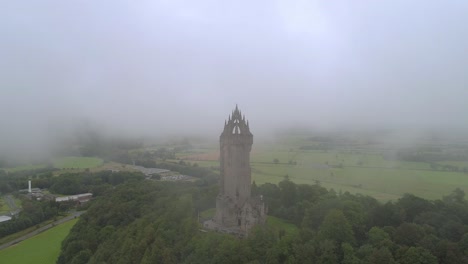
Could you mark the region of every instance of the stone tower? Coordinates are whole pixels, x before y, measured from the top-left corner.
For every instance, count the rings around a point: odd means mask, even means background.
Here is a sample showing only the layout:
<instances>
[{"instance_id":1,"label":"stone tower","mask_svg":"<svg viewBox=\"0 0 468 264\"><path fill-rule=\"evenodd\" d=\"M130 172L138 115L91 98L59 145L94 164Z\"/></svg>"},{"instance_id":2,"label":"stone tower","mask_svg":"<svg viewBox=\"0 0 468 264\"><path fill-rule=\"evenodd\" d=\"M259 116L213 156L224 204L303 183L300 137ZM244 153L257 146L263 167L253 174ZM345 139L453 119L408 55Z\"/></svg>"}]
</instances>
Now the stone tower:
<instances>
[{"instance_id":1,"label":"stone tower","mask_svg":"<svg viewBox=\"0 0 468 264\"><path fill-rule=\"evenodd\" d=\"M220 137L220 189L216 201L216 212L215 216L212 220L205 222L205 227L228 233L234 233L242 235L247 235L248 231L255 225L264 223L266 218L266 212L264 204L260 197L251 197L251 180L250 153L253 142L253 136L249 128L249 123L241 113L236 104L236 108L225 122L224 129Z\"/></svg>"},{"instance_id":2,"label":"stone tower","mask_svg":"<svg viewBox=\"0 0 468 264\"><path fill-rule=\"evenodd\" d=\"M225 124L224 129L220 137L220 177L220 194L231 198L237 204L242 204L250 198L251 186L250 152L253 142L253 136L249 129L248 122L238 109L236 105L236 108Z\"/></svg>"}]
</instances>

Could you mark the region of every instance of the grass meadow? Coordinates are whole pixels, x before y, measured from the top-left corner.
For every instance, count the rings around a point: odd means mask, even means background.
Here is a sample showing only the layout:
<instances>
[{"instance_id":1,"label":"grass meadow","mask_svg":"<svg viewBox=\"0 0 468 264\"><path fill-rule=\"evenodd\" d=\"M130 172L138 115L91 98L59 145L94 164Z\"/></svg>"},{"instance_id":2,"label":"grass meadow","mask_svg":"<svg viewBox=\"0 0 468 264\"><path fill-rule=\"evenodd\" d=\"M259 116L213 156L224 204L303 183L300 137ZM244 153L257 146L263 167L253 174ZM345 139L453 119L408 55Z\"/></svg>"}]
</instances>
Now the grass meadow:
<instances>
[{"instance_id":1,"label":"grass meadow","mask_svg":"<svg viewBox=\"0 0 468 264\"><path fill-rule=\"evenodd\" d=\"M61 243L68 234L70 230L77 221L79 219L74 219L69 221L30 238L15 245L0 251L0 263L17 264L34 263L47 264L51 264L55 263L60 252Z\"/></svg>"},{"instance_id":2,"label":"grass meadow","mask_svg":"<svg viewBox=\"0 0 468 264\"><path fill-rule=\"evenodd\" d=\"M28 170L32 170L46 168L46 165L44 164L35 164L33 165L25 165L12 168L6 169L10 172L14 172Z\"/></svg>"},{"instance_id":3,"label":"grass meadow","mask_svg":"<svg viewBox=\"0 0 468 264\"><path fill-rule=\"evenodd\" d=\"M258 146L254 144L251 154L252 179L258 185L266 183L277 183L281 181L288 175L289 179L298 184L313 184L318 183L329 189L333 188L337 192L344 192L359 193L372 196L381 201L396 200L404 194L409 193L428 199L439 199L451 193L455 188L459 188L468 193L468 174L461 172L431 170L430 164L426 162L414 162L391 160L385 159L381 149L366 148L359 145L347 148L342 147L328 150L302 150L298 147L307 143L296 138L276 143L263 144ZM177 157L204 167L219 167L219 149L204 149L205 153L190 156L182 155ZM468 166L468 162L445 161L438 164L445 165ZM279 160L278 164L273 163L275 159Z\"/></svg>"},{"instance_id":4,"label":"grass meadow","mask_svg":"<svg viewBox=\"0 0 468 264\"><path fill-rule=\"evenodd\" d=\"M85 169L89 168L89 169L98 167L103 164L103 160L99 158L91 157L80 157L71 156L65 157L55 158L51 160L52 166L59 169ZM46 164L31 164L29 165L25 165L4 169L10 172L14 172L40 169L48 167Z\"/></svg>"}]
</instances>

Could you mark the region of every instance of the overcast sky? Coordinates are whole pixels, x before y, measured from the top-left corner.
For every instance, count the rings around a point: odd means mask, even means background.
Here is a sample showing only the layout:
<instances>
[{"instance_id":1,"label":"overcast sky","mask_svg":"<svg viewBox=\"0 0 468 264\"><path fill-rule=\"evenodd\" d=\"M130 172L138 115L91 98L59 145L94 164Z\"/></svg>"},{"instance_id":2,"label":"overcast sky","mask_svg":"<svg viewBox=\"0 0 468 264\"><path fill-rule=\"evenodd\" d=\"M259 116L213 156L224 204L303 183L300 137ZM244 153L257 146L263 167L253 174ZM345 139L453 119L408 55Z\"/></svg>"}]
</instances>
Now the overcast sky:
<instances>
[{"instance_id":1,"label":"overcast sky","mask_svg":"<svg viewBox=\"0 0 468 264\"><path fill-rule=\"evenodd\" d=\"M327 127L352 124L359 126L404 125L468 127L468 0L410 0L377 1L373 0L305 0L203 1L155 0L123 1L91 0L67 1L3 0L0 9L0 96L1 143L36 141L58 121L73 122L78 119L85 118L122 132L147 133L189 131L219 133L226 117L237 103L250 121L253 131L295 124Z\"/></svg>"}]
</instances>

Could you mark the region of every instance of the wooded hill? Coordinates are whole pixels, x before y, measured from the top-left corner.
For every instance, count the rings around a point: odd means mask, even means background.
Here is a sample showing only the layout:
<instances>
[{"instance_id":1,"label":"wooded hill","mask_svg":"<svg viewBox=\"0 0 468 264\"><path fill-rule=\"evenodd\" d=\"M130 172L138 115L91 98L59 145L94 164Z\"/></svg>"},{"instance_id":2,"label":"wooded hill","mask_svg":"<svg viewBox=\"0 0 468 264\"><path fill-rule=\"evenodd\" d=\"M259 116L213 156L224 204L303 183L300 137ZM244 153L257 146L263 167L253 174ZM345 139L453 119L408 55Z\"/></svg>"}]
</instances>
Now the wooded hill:
<instances>
[{"instance_id":1,"label":"wooded hill","mask_svg":"<svg viewBox=\"0 0 468 264\"><path fill-rule=\"evenodd\" d=\"M381 204L372 197L329 191L318 185L298 185L286 179L277 185L269 184L254 186L252 191L263 196L269 206L270 214L290 221L300 227L299 232L289 233L279 227L259 226L245 239L239 239L233 236L209 232L200 232L197 213L213 207L217 191L216 185L202 185L195 183L179 183L144 181L124 184L94 201L87 213L82 216L62 245L61 254L57 263L261 263L468 263L468 203L462 191L458 190L440 200L430 201L408 194L397 201Z\"/></svg>"}]
</instances>

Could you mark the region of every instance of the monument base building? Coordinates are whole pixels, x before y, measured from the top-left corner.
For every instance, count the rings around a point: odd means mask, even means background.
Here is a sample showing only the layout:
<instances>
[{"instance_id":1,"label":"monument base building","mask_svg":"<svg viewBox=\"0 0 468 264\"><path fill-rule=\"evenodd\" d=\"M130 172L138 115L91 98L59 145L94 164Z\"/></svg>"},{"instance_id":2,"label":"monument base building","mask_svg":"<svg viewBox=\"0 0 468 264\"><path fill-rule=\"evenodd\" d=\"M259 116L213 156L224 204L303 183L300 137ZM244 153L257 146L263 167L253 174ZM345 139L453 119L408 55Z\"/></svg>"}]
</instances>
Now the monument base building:
<instances>
[{"instance_id":1,"label":"monument base building","mask_svg":"<svg viewBox=\"0 0 468 264\"><path fill-rule=\"evenodd\" d=\"M256 225L265 223L267 211L261 196L257 197L251 197L251 179L250 156L251 147L253 143L253 136L250 131L248 122L237 107L225 123L224 129L220 137L220 189L216 201L216 213L213 219L204 222L205 228L222 232L246 236L252 227Z\"/></svg>"}]
</instances>

